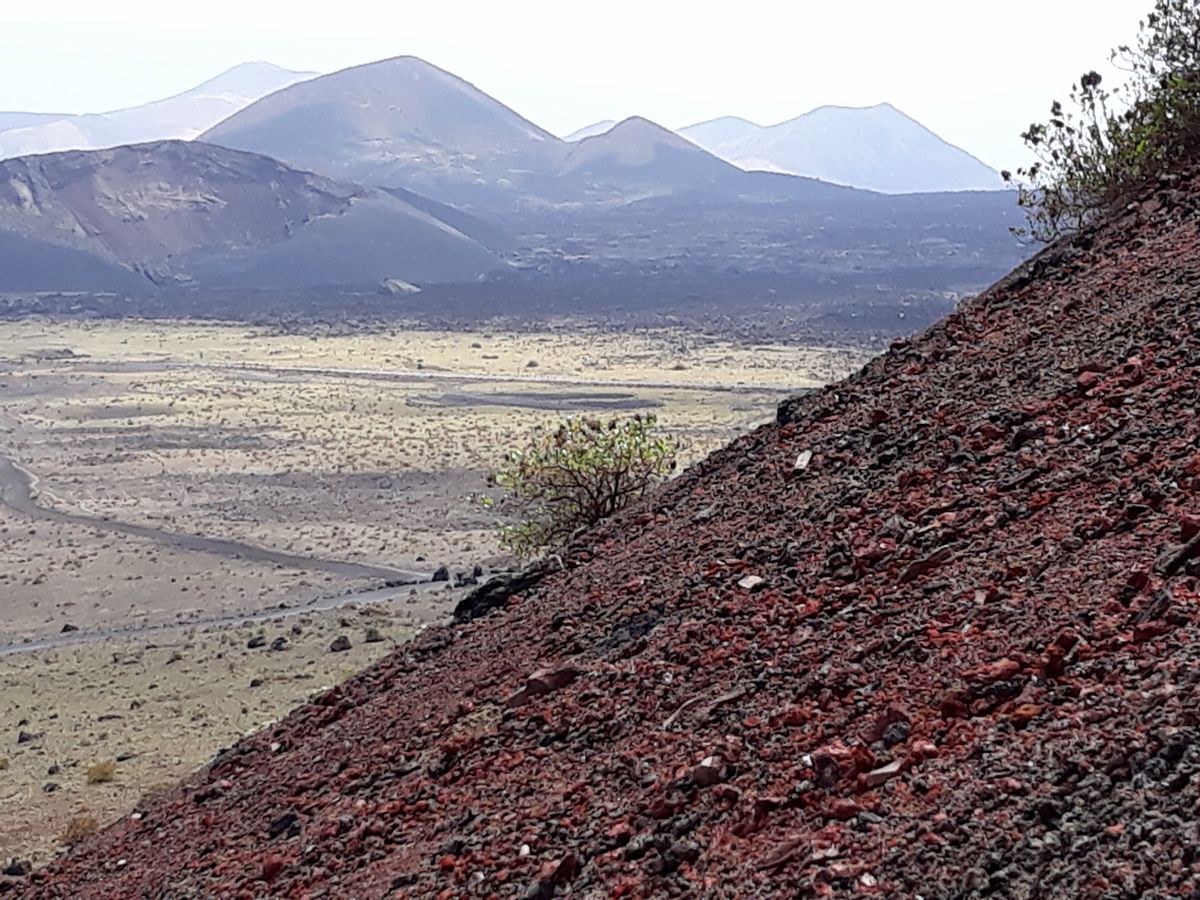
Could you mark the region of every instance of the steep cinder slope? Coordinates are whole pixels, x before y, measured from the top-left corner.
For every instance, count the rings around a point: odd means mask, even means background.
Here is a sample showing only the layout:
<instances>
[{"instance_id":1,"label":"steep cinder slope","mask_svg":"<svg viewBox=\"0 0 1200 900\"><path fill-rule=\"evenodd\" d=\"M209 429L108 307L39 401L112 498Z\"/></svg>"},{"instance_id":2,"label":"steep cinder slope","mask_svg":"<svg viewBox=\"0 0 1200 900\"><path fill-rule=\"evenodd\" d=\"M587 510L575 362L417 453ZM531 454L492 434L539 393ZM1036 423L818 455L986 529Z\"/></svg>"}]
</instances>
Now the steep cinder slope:
<instances>
[{"instance_id":1,"label":"steep cinder slope","mask_svg":"<svg viewBox=\"0 0 1200 900\"><path fill-rule=\"evenodd\" d=\"M374 667L219 756L208 768L19 886L24 896L90 898L126 896L638 896L787 897L858 893L894 897L1188 896L1195 892L1200 791L1200 506L1200 238L1194 180L1185 192L1166 191L1073 245L1053 249L916 340L900 343L853 378L782 406L779 421L741 438L571 550L564 571L521 600L471 625L433 629Z\"/></svg>"}]
</instances>

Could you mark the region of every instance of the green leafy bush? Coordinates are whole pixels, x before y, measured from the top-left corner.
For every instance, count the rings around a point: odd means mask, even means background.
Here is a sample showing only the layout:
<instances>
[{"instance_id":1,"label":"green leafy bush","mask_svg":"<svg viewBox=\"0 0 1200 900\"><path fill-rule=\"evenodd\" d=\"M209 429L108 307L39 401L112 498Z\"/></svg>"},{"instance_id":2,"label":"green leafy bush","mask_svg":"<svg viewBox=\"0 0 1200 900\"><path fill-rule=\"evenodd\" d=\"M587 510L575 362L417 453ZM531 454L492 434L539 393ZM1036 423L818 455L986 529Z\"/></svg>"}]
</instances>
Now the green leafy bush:
<instances>
[{"instance_id":1,"label":"green leafy bush","mask_svg":"<svg viewBox=\"0 0 1200 900\"><path fill-rule=\"evenodd\" d=\"M509 452L493 480L506 492L498 505L510 523L501 527L501 543L521 558L530 558L542 552L564 546L575 533L602 520L636 500L675 469L679 441L660 430L654 414L604 421L593 418L571 418L554 429L540 430L526 448Z\"/></svg>"},{"instance_id":2,"label":"green leafy bush","mask_svg":"<svg viewBox=\"0 0 1200 900\"><path fill-rule=\"evenodd\" d=\"M1086 226L1098 215L1129 202L1150 182L1171 177L1180 165L1194 160L1200 147L1200 0L1156 0L1154 9L1140 24L1136 43L1117 48L1111 56L1114 64L1128 75L1125 83L1110 90L1102 86L1102 76L1094 71L1086 72L1072 88L1067 105L1055 100L1048 122L1031 124L1021 136L1037 158L1028 168L1002 173L1007 181L1019 181L1019 203L1026 209L1028 225L1017 233L1047 242Z\"/></svg>"}]
</instances>

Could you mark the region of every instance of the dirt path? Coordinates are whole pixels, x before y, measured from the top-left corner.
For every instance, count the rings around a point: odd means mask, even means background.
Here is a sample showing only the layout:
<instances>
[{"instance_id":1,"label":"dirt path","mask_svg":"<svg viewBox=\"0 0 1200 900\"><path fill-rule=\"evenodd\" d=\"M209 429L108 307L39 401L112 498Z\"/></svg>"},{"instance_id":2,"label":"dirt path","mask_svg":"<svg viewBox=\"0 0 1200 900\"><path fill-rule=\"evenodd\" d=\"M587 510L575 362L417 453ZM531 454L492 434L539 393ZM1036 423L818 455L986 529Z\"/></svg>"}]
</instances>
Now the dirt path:
<instances>
[{"instance_id":1,"label":"dirt path","mask_svg":"<svg viewBox=\"0 0 1200 900\"><path fill-rule=\"evenodd\" d=\"M439 369L389 369L347 367L276 365L260 363L211 363L171 360L105 361L82 358L78 360L55 361L57 365L69 364L77 368L98 372L156 372L193 370L216 371L245 376L256 374L261 376L294 377L347 378L397 382L453 382L543 384L553 388L564 387L615 389L673 390L709 393L757 393L770 392L791 395L814 390L811 384L798 386L788 383L747 384L680 380L623 380L554 375L495 374L463 372Z\"/></svg>"},{"instance_id":2,"label":"dirt path","mask_svg":"<svg viewBox=\"0 0 1200 900\"><path fill-rule=\"evenodd\" d=\"M279 566L324 572L348 578L370 578L383 580L390 585L414 584L430 580L431 574L417 571L296 555L229 540L167 531L161 529L97 517L63 512L37 504L35 496L36 478L10 457L0 455L0 503L20 514L31 518L86 527L151 540L168 546L241 560L247 560Z\"/></svg>"}]
</instances>

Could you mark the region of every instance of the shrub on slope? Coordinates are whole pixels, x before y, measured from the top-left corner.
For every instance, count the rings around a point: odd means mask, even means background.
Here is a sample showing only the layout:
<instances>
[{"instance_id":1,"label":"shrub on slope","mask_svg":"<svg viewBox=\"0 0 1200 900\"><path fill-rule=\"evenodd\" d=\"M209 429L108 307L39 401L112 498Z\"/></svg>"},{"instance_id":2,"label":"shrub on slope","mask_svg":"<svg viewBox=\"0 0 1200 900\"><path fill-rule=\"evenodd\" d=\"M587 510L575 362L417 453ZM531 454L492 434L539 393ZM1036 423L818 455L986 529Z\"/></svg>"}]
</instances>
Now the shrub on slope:
<instances>
[{"instance_id":1,"label":"shrub on slope","mask_svg":"<svg viewBox=\"0 0 1200 900\"><path fill-rule=\"evenodd\" d=\"M1114 50L1113 61L1128 74L1127 82L1109 91L1097 71L1086 72L1072 88L1067 105L1055 100L1047 123L1032 123L1021 136L1038 157L1035 163L1018 171L1021 204L1028 212L1028 228L1018 230L1044 242L1077 230L1130 199L1150 183L1194 161L1200 148L1200 0L1156 0L1154 9L1141 24L1137 41Z\"/></svg>"}]
</instances>

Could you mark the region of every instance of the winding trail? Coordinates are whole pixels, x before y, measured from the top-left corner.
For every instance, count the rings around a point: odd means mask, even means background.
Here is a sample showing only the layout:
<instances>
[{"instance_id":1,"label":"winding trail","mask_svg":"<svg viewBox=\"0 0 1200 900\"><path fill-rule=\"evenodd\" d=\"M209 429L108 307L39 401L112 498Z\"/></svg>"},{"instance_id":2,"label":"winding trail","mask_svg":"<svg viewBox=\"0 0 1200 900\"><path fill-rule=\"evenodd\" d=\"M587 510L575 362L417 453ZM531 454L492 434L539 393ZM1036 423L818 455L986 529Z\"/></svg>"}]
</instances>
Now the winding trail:
<instances>
[{"instance_id":1,"label":"winding trail","mask_svg":"<svg viewBox=\"0 0 1200 900\"><path fill-rule=\"evenodd\" d=\"M231 559L247 560L285 567L319 571L349 578L367 578L384 580L389 586L410 585L430 580L431 575L424 572L291 554L229 540L175 532L100 517L69 513L39 505L34 497L35 477L8 456L0 455L0 503L21 515L46 521L75 525L151 540L164 545L191 551L203 552Z\"/></svg>"},{"instance_id":2,"label":"winding trail","mask_svg":"<svg viewBox=\"0 0 1200 900\"><path fill-rule=\"evenodd\" d=\"M172 359L123 361L86 359L54 361L79 370L125 372L207 371L247 377L304 378L358 379L400 383L446 382L544 385L555 388L566 387L612 389L671 390L707 393L777 393L791 395L809 392L817 388L813 383L730 383L683 380L624 380L555 375L537 375L466 372L438 369L390 369L324 366L310 366L239 362L217 362L181 361Z\"/></svg>"}]
</instances>

